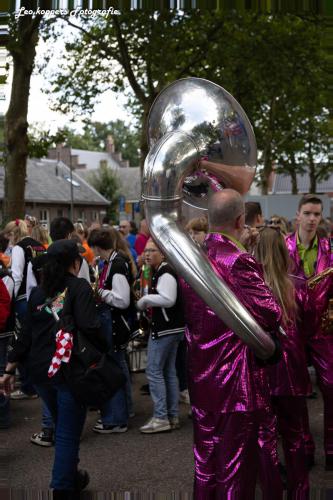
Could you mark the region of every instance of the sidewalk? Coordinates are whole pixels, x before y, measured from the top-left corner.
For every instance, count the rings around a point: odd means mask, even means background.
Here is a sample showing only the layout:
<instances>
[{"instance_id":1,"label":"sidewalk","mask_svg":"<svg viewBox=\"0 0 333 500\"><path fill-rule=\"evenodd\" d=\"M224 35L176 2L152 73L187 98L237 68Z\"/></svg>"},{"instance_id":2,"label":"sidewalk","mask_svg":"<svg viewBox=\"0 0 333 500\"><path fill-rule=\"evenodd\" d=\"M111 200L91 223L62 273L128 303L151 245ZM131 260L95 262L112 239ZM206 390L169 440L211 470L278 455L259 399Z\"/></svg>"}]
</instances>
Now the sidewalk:
<instances>
[{"instance_id":1,"label":"sidewalk","mask_svg":"<svg viewBox=\"0 0 333 500\"><path fill-rule=\"evenodd\" d=\"M82 498L93 500L109 500L113 499L138 500L154 499L161 500L187 500L191 498L193 471L192 442L192 422L187 416L188 406L181 404L181 430L153 435L141 435L138 428L151 416L152 406L149 396L141 396L139 388L146 381L142 373L133 376L134 387L135 415L131 420L128 433L113 435L97 435L91 430L98 416L97 412L89 412L82 440L80 467L88 469L91 479L89 490ZM0 500L48 500L48 487L53 458L53 448L44 448L33 445L29 440L32 433L40 430L40 400L32 401L12 401L13 427L6 431L0 431ZM309 400L311 426L317 446L316 464L311 473L312 498L329 500L333 499L333 472L324 472L324 456L322 448L322 401L317 388L318 399Z\"/></svg>"}]
</instances>

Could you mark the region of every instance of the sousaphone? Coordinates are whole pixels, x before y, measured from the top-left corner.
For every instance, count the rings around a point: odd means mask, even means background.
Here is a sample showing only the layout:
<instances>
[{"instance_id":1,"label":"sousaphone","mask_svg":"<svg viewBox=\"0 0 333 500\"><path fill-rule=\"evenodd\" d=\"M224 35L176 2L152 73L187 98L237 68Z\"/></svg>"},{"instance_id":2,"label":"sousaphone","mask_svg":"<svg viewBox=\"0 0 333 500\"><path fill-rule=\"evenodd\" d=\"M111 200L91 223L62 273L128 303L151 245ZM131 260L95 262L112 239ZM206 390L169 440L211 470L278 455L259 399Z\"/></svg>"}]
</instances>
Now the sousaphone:
<instances>
[{"instance_id":1,"label":"sousaphone","mask_svg":"<svg viewBox=\"0 0 333 500\"><path fill-rule=\"evenodd\" d=\"M207 80L196 78L187 78L173 82L158 95L151 108L148 121L148 141L150 149L145 162L143 174L142 189L146 217L152 236L175 269L228 327L253 349L258 357L265 359L273 354L275 347L270 335L262 329L222 279L216 273L204 252L195 244L184 230L182 212L183 204L202 210L206 210L208 197L212 192L225 188L233 188L243 195L248 191L255 174L257 154L255 137L250 123L244 111L237 101L223 88Z\"/></svg>"}]
</instances>

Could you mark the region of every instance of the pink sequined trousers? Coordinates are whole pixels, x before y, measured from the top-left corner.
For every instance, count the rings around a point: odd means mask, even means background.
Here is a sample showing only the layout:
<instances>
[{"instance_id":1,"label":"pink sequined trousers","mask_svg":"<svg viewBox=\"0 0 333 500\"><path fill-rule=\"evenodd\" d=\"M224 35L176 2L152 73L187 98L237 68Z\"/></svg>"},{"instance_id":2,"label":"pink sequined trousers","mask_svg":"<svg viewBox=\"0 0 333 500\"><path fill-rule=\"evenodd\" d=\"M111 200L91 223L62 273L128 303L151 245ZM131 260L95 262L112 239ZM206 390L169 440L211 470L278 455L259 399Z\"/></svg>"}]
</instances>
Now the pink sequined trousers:
<instances>
[{"instance_id":1,"label":"pink sequined trousers","mask_svg":"<svg viewBox=\"0 0 333 500\"><path fill-rule=\"evenodd\" d=\"M273 428L274 418L270 413L265 411L224 413L209 412L193 407L195 472L194 500L255 500L255 489L259 465L259 432L262 422L266 420L268 414ZM282 500L282 486L277 466L276 437L272 427L270 427L269 444L267 438L265 450L267 454L264 461L265 475L270 480L264 482L262 486L264 500Z\"/></svg>"},{"instance_id":2,"label":"pink sequined trousers","mask_svg":"<svg viewBox=\"0 0 333 500\"><path fill-rule=\"evenodd\" d=\"M273 409L277 419L277 427L281 436L286 465L287 475L287 496L288 500L309 500L309 481L305 445L304 440L303 413L304 397L286 396L276 396L272 398ZM269 487L275 479L270 476L275 469L266 465L274 457L275 435L275 421L268 415L266 419L260 427L259 441L260 449L260 461L261 465L260 472L260 480L264 492L269 491Z\"/></svg>"},{"instance_id":3,"label":"pink sequined trousers","mask_svg":"<svg viewBox=\"0 0 333 500\"><path fill-rule=\"evenodd\" d=\"M324 446L325 454L333 457L333 335L325 336L310 337L306 340L307 348L308 346L310 360L316 371L317 381L323 396L324 406ZM308 419L305 407L304 412L304 422L307 427L305 430L305 438L309 455L314 453L314 446L312 437L308 425Z\"/></svg>"}]
</instances>

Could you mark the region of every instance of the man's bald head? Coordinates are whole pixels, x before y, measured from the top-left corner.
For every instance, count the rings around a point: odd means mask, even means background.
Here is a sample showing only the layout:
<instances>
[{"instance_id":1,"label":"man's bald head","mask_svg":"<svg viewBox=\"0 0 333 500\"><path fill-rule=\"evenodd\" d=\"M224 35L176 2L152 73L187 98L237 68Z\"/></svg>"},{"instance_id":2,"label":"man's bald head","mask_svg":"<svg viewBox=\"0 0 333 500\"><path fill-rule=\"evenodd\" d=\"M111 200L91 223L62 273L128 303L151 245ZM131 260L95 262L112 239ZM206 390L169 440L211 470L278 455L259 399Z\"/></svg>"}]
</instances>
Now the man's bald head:
<instances>
[{"instance_id":1,"label":"man's bald head","mask_svg":"<svg viewBox=\"0 0 333 500\"><path fill-rule=\"evenodd\" d=\"M232 189L225 189L215 193L210 197L208 205L208 217L210 230L214 230L219 231L239 229L238 226L238 221L240 216L244 216L245 209L244 208L244 202L242 196L236 191ZM244 225L243 221L242 225Z\"/></svg>"}]
</instances>

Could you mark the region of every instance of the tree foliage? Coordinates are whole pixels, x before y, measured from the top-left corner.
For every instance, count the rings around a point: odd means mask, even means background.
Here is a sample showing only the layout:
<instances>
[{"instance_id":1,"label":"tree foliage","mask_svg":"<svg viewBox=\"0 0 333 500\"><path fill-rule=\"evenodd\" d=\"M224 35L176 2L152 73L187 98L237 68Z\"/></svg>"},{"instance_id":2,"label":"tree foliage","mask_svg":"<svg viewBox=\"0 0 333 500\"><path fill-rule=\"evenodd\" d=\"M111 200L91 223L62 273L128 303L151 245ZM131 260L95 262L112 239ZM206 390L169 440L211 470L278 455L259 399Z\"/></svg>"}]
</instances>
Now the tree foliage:
<instances>
[{"instance_id":1,"label":"tree foliage","mask_svg":"<svg viewBox=\"0 0 333 500\"><path fill-rule=\"evenodd\" d=\"M136 11L109 18L101 18L93 22L86 20L78 29L76 39L67 44L62 68L53 79L52 92L56 107L65 112L88 114L101 93L108 89L128 93L129 105L141 125L141 151L143 160L147 151L145 136L148 111L157 94L169 83L182 77L193 76L206 78L220 84L233 94L245 109L254 127L260 153L260 164L259 179L263 192L267 192L269 178L273 163L282 158L281 168L290 172L301 171L303 159L309 164L316 156L315 150L326 145L327 135L323 127L316 125L324 123L327 95L324 91L326 77L322 45L324 29L322 20L318 18L303 18L293 15L271 15L247 13L206 11L164 11L152 13Z\"/></svg>"},{"instance_id":2,"label":"tree foliage","mask_svg":"<svg viewBox=\"0 0 333 500\"><path fill-rule=\"evenodd\" d=\"M114 173L106 164L102 164L96 172L92 172L89 177L88 180L94 188L110 202L110 205L107 211L107 215L111 220L116 221L117 219L119 196L119 182Z\"/></svg>"}]
</instances>

